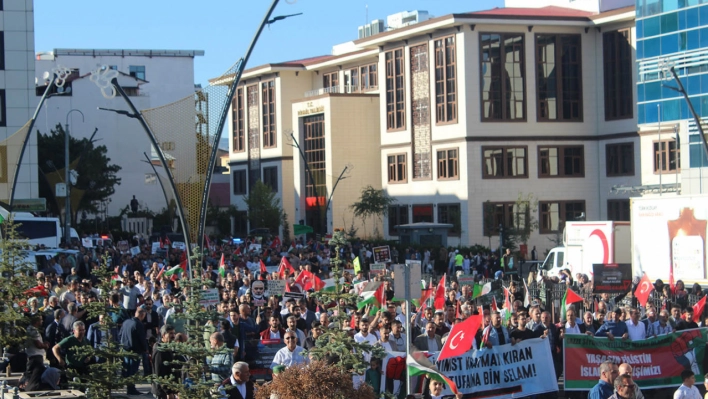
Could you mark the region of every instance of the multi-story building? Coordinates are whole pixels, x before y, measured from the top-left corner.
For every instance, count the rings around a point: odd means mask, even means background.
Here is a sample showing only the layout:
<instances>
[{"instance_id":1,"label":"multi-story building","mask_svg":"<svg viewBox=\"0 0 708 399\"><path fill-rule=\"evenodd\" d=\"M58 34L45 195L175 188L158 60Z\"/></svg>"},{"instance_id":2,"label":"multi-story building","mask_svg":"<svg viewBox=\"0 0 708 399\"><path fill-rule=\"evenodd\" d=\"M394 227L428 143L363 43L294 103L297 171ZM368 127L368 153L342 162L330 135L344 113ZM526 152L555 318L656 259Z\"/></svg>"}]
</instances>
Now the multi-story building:
<instances>
[{"instance_id":1,"label":"multi-story building","mask_svg":"<svg viewBox=\"0 0 708 399\"><path fill-rule=\"evenodd\" d=\"M7 139L22 129L32 116L34 109L34 15L32 0L16 0L0 2L0 56L0 160L0 201L9 202L13 177L20 151L22 140ZM37 154L36 137L31 135L20 169L16 189L15 198L38 198Z\"/></svg>"},{"instance_id":2,"label":"multi-story building","mask_svg":"<svg viewBox=\"0 0 708 399\"><path fill-rule=\"evenodd\" d=\"M634 191L659 195L669 192L687 194L703 193L708 191L708 186L704 187L702 175L708 165L705 147L683 94L673 89L678 87L670 71L672 66L681 80L699 118L708 117L708 60L705 56L708 52L708 4L696 0L680 1L658 0L636 0L636 53L638 69L637 92L638 121L640 128L642 153L648 155L642 159L642 185Z\"/></svg>"},{"instance_id":3,"label":"multi-story building","mask_svg":"<svg viewBox=\"0 0 708 399\"><path fill-rule=\"evenodd\" d=\"M32 99L37 103L46 86L42 76L58 66L69 68L72 72L60 95L53 96L46 101L34 128L44 134L55 128L56 124L64 124L68 112L73 109L81 110L84 120L74 114L70 120L70 134L78 139L88 138L97 127L96 145L105 145L111 162L122 167L117 176L122 179L107 207L108 216L115 215L128 205L134 195L140 204L140 208L159 212L167 204L154 170L146 163L144 152L156 162L157 156L147 136L136 120L113 112L101 111L97 107L121 110L129 110L121 98L105 98L97 85L90 79L93 72L103 66L118 71L118 80L138 110L153 109L194 95L194 57L203 56L204 52L200 50L56 49L50 53L37 53L36 72L38 84ZM191 114L184 116L190 123L180 127L187 129L183 138L186 142L158 136L163 152L171 162L194 162L194 156L185 156L194 151L194 127L190 125L195 116ZM51 171L51 166L39 164L40 169Z\"/></svg>"},{"instance_id":4,"label":"multi-story building","mask_svg":"<svg viewBox=\"0 0 708 399\"><path fill-rule=\"evenodd\" d=\"M528 243L545 249L566 220L628 220L629 194L611 194L612 186L640 184L640 148L633 86L636 81L634 50L634 10L632 6L601 12L596 0L596 11L550 6L531 8L507 8L447 15L357 40L345 47L337 46L335 55L253 68L244 77L246 81L235 103L233 133L232 172L241 165L240 177L234 174L233 188L245 194L249 166L265 180L264 169L252 160L278 162L278 187L295 183L294 220L314 220L321 204L333 190L343 164L353 163L352 178L341 181L327 210L328 231L353 218L348 206L357 199L362 184L380 187L397 200L381 226L386 237L398 238L397 225L420 222L451 223L449 244L498 244L498 229L538 222ZM312 178L301 160L276 142L269 159L264 156L266 149L258 143L269 129L247 122L265 120L269 79L274 79L276 110L276 131L296 134L305 151ZM337 198L345 181L352 185L350 194ZM295 172L288 176L286 158ZM283 203L287 208L289 200L283 192ZM365 182L356 187L354 177ZM312 148L302 144L311 138Z\"/></svg>"}]
</instances>

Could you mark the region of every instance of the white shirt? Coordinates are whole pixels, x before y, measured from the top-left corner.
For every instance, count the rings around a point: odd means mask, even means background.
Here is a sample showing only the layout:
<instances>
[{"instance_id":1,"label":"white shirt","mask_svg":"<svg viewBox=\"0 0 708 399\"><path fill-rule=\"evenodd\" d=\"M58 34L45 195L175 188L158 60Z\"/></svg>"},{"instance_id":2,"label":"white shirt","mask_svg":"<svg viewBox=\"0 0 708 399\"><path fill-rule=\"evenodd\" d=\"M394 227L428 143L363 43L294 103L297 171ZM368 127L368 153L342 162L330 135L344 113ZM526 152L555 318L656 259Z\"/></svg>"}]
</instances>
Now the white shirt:
<instances>
[{"instance_id":1,"label":"white shirt","mask_svg":"<svg viewBox=\"0 0 708 399\"><path fill-rule=\"evenodd\" d=\"M269 329L270 333L270 339L281 339L280 332L280 330L276 330L274 333L273 331Z\"/></svg>"},{"instance_id":2,"label":"white shirt","mask_svg":"<svg viewBox=\"0 0 708 399\"><path fill-rule=\"evenodd\" d=\"M428 336L427 341L428 339L428 352L437 352L440 348L437 347L437 343L435 339L436 338L430 339Z\"/></svg>"},{"instance_id":3,"label":"white shirt","mask_svg":"<svg viewBox=\"0 0 708 399\"><path fill-rule=\"evenodd\" d=\"M378 340L375 335L374 335L370 333L365 336L360 332L356 334L355 333L354 338L355 342L360 343L367 342L371 345L373 346L377 341ZM364 357L366 362L369 362L371 359L371 353L369 352L364 352Z\"/></svg>"},{"instance_id":4,"label":"white shirt","mask_svg":"<svg viewBox=\"0 0 708 399\"><path fill-rule=\"evenodd\" d=\"M695 385L690 387L690 388L682 384L675 392L672 399L701 399L700 393Z\"/></svg>"},{"instance_id":5,"label":"white shirt","mask_svg":"<svg viewBox=\"0 0 708 399\"><path fill-rule=\"evenodd\" d=\"M627 320L626 324L628 331L629 340L634 341L642 340L646 339L646 326L641 321L637 323L637 325L633 324L632 320Z\"/></svg>"},{"instance_id":6,"label":"white shirt","mask_svg":"<svg viewBox=\"0 0 708 399\"><path fill-rule=\"evenodd\" d=\"M298 364L308 363L308 359L302 356L301 354L304 350L304 348L300 346L296 346L292 352L286 347L280 349L275 355L271 364L271 369L278 365L282 365L288 367Z\"/></svg>"},{"instance_id":7,"label":"white shirt","mask_svg":"<svg viewBox=\"0 0 708 399\"><path fill-rule=\"evenodd\" d=\"M565 326L565 334L581 334L581 332L577 323L572 327L571 328L570 323L566 323Z\"/></svg>"}]
</instances>

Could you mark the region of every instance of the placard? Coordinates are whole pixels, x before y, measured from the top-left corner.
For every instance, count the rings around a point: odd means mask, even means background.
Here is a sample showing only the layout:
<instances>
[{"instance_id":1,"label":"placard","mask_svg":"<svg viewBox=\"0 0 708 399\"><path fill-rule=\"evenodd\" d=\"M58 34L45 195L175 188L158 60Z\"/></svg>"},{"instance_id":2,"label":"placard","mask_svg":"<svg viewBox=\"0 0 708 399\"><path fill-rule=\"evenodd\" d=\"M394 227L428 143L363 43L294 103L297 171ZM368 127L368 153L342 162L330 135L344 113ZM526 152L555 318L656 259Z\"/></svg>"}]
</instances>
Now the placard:
<instances>
[{"instance_id":1,"label":"placard","mask_svg":"<svg viewBox=\"0 0 708 399\"><path fill-rule=\"evenodd\" d=\"M594 293L625 293L629 291L632 285L632 269L631 264L593 264L594 279L593 290Z\"/></svg>"},{"instance_id":2,"label":"placard","mask_svg":"<svg viewBox=\"0 0 708 399\"><path fill-rule=\"evenodd\" d=\"M421 286L421 276L420 261L414 261L409 264L394 264L393 269L395 277L394 280L394 297L406 299L415 299L420 298L422 289ZM405 298L405 292L406 288L405 281L405 274L406 270L410 273L409 282L409 288L410 298Z\"/></svg>"},{"instance_id":3,"label":"placard","mask_svg":"<svg viewBox=\"0 0 708 399\"><path fill-rule=\"evenodd\" d=\"M261 244L257 244L253 243L249 245L249 249L247 250L255 252L260 252L262 247Z\"/></svg>"},{"instance_id":4,"label":"placard","mask_svg":"<svg viewBox=\"0 0 708 399\"><path fill-rule=\"evenodd\" d=\"M287 282L286 280L269 280L267 281L268 293L270 295L281 296L284 294L285 290L285 286Z\"/></svg>"},{"instance_id":5,"label":"placard","mask_svg":"<svg viewBox=\"0 0 708 399\"><path fill-rule=\"evenodd\" d=\"M210 306L215 305L219 303L219 293L218 289L214 288L213 289L203 290L200 302L200 304L206 306Z\"/></svg>"},{"instance_id":6,"label":"placard","mask_svg":"<svg viewBox=\"0 0 708 399\"><path fill-rule=\"evenodd\" d=\"M91 248L94 246L93 241L91 237L84 237L86 238L82 238L82 246L86 248Z\"/></svg>"},{"instance_id":7,"label":"placard","mask_svg":"<svg viewBox=\"0 0 708 399\"><path fill-rule=\"evenodd\" d=\"M283 295L283 304L287 303L290 299L293 299L297 301L300 299L306 298L304 293L290 292L284 292Z\"/></svg>"},{"instance_id":8,"label":"placard","mask_svg":"<svg viewBox=\"0 0 708 399\"><path fill-rule=\"evenodd\" d=\"M137 256L140 252L140 248L139 246L135 246L130 248L130 252L132 256Z\"/></svg>"},{"instance_id":9,"label":"placard","mask_svg":"<svg viewBox=\"0 0 708 399\"><path fill-rule=\"evenodd\" d=\"M369 275L370 273L370 278L377 275L381 275L385 274L387 270L386 268L386 264L384 263L374 263L370 265L370 270Z\"/></svg>"},{"instance_id":10,"label":"placard","mask_svg":"<svg viewBox=\"0 0 708 399\"><path fill-rule=\"evenodd\" d=\"M391 262L391 252L389 246L380 246L378 247L374 247L373 249L374 263L382 263Z\"/></svg>"},{"instance_id":11,"label":"placard","mask_svg":"<svg viewBox=\"0 0 708 399\"><path fill-rule=\"evenodd\" d=\"M457 280L460 287L464 285L467 285L471 287L474 287L475 279L475 275L469 274L464 274L457 277Z\"/></svg>"},{"instance_id":12,"label":"placard","mask_svg":"<svg viewBox=\"0 0 708 399\"><path fill-rule=\"evenodd\" d=\"M160 248L160 242L153 242L152 244L151 253L153 254L157 253L157 252Z\"/></svg>"},{"instance_id":13,"label":"placard","mask_svg":"<svg viewBox=\"0 0 708 399\"><path fill-rule=\"evenodd\" d=\"M186 244L183 242L176 241L172 242L172 248L178 249L181 250L186 250Z\"/></svg>"},{"instance_id":14,"label":"placard","mask_svg":"<svg viewBox=\"0 0 708 399\"><path fill-rule=\"evenodd\" d=\"M122 252L122 253L126 253L129 251L130 247L128 241L122 240L124 241L119 241L117 245L118 250Z\"/></svg>"}]
</instances>

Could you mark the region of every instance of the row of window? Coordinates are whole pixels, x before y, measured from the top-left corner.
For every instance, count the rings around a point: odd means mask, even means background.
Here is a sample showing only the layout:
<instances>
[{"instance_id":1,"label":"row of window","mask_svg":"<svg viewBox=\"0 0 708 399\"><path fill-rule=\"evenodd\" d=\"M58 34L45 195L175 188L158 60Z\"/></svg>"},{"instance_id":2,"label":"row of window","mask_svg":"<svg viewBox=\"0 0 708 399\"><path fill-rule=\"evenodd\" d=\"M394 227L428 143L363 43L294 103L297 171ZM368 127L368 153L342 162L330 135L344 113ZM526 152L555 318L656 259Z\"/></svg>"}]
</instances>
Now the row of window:
<instances>
[{"instance_id":1,"label":"row of window","mask_svg":"<svg viewBox=\"0 0 708 399\"><path fill-rule=\"evenodd\" d=\"M246 92L249 99L244 99L244 90L242 87L238 88L232 103L232 141L233 152L242 152L246 151L245 142L246 129L245 122L245 112L249 112L249 131L257 131L257 116L250 113L258 106L258 84L246 87ZM275 80L271 80L260 83L261 96L260 101L260 109L262 132L263 148L273 148L277 146L276 108L275 87ZM255 123L251 118L256 118Z\"/></svg>"},{"instance_id":2,"label":"row of window","mask_svg":"<svg viewBox=\"0 0 708 399\"><path fill-rule=\"evenodd\" d=\"M395 226L411 223L426 222L448 223L453 225L449 235L459 235L461 231L461 219L460 204L415 204L411 205L397 205L388 207L388 231L390 236L398 236ZM500 227L504 229L513 228L523 230L528 228L531 218L530 205L526 202L492 202L488 201L483 204L483 236L498 236ZM539 215L538 226L540 234L550 234L560 232L566 221L582 219L586 211L586 205L584 200L567 200L565 201L539 201L538 206ZM630 199L609 199L607 203L607 219L614 221L630 221ZM437 210L437 221L433 220L436 212L433 210ZM412 220L408 216L411 208Z\"/></svg>"},{"instance_id":3,"label":"row of window","mask_svg":"<svg viewBox=\"0 0 708 399\"><path fill-rule=\"evenodd\" d=\"M573 34L535 34L535 45L537 121L583 122L581 35ZM480 60L482 121L526 121L525 37L524 33L480 33ZM606 120L628 119L633 116L632 52L631 33L629 29L603 33L603 61ZM435 58L435 86L436 124L457 122L456 79L456 59L455 36L434 40ZM387 131L405 130L406 107L404 49L399 48L385 52L385 89ZM411 48L410 63L416 63L415 56Z\"/></svg>"},{"instance_id":4,"label":"row of window","mask_svg":"<svg viewBox=\"0 0 708 399\"><path fill-rule=\"evenodd\" d=\"M528 178L528 146L482 146L482 153L483 166L482 170L483 178L489 179L498 178ZM563 146L538 146L538 178L563 177L584 177L584 145L565 145ZM610 177L619 176L631 176L635 174L634 147L633 142L606 144L606 176ZM459 179L459 153L457 148L453 149L442 149L437 151L437 179L442 180ZM407 174L407 153L387 155L388 183L404 183L408 181ZM655 171L664 168L676 167L678 154L675 141L664 141L655 143L655 158L663 157L664 162L655 162Z\"/></svg>"},{"instance_id":5,"label":"row of window","mask_svg":"<svg viewBox=\"0 0 708 399\"><path fill-rule=\"evenodd\" d=\"M246 169L234 170L232 176L233 182L232 187L233 191L233 195L248 195L248 172ZM278 169L275 165L271 167L262 167L262 181L266 186L270 187L273 192L278 193Z\"/></svg>"},{"instance_id":6,"label":"row of window","mask_svg":"<svg viewBox=\"0 0 708 399\"><path fill-rule=\"evenodd\" d=\"M377 70L378 66L375 62L370 64L358 66L351 68L344 72L344 86L348 88L350 92L364 92L370 90L374 90L378 88L378 74ZM323 74L323 86L325 90L338 87L339 81L339 72L332 72Z\"/></svg>"}]
</instances>

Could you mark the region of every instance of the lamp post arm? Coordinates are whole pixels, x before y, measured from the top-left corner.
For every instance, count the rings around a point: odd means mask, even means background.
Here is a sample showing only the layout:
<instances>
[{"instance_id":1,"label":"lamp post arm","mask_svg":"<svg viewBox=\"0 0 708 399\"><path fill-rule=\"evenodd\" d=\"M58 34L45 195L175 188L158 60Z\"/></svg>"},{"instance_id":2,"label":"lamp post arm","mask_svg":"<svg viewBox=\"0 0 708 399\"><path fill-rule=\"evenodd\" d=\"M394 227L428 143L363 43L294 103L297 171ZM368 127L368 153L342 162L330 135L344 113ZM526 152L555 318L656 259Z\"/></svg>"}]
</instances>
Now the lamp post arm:
<instances>
[{"instance_id":1,"label":"lamp post arm","mask_svg":"<svg viewBox=\"0 0 708 399\"><path fill-rule=\"evenodd\" d=\"M678 86L678 90L684 97L686 101L690 111L694 119L702 141L704 145L704 149L708 155L708 142L704 134L700 116L697 113L691 102L687 93L681 81L676 72L674 67L672 67L669 69L672 75Z\"/></svg>"}]
</instances>

